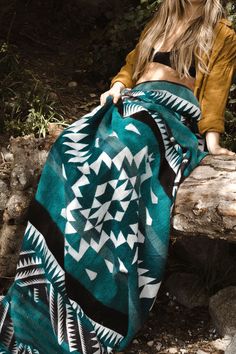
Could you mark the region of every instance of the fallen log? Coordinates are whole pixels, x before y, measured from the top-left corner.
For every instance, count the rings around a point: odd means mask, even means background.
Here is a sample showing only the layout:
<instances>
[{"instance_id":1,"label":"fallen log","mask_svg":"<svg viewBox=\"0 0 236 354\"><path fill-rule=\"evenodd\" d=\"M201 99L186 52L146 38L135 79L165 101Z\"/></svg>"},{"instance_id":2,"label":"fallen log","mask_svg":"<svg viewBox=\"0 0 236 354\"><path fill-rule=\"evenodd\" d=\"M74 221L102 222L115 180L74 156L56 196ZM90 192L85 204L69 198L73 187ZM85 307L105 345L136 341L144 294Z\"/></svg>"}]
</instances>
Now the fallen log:
<instances>
[{"instance_id":1,"label":"fallen log","mask_svg":"<svg viewBox=\"0 0 236 354\"><path fill-rule=\"evenodd\" d=\"M236 159L231 157L221 156L207 156L202 162L193 172L181 185L178 192L172 219L173 230L172 235L177 237L182 236L205 236L217 239L221 238L230 241L236 241ZM0 177L0 195L1 199L0 208L0 284L2 276L9 276L13 274L16 264L23 235L23 231L26 224L27 209L34 192L36 189L39 177L47 156L48 151L54 139L44 140L36 139L32 136L20 138L12 139L9 144L12 155L12 163L9 173Z\"/></svg>"},{"instance_id":2,"label":"fallen log","mask_svg":"<svg viewBox=\"0 0 236 354\"><path fill-rule=\"evenodd\" d=\"M220 156L208 156L203 159L201 163L181 185L178 191L172 218L172 234L178 236L178 235L185 236L205 236L216 239L221 239L236 242L236 157Z\"/></svg>"}]
</instances>

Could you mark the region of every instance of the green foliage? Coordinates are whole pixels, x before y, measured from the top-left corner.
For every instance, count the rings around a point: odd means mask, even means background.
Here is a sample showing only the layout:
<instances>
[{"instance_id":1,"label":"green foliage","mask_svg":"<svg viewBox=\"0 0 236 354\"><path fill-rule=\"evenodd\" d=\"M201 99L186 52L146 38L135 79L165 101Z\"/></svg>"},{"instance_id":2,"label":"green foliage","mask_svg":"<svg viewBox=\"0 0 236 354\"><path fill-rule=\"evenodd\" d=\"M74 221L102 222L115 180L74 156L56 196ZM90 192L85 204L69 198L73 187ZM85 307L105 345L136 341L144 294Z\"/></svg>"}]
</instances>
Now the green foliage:
<instances>
[{"instance_id":1,"label":"green foliage","mask_svg":"<svg viewBox=\"0 0 236 354\"><path fill-rule=\"evenodd\" d=\"M229 16L229 18L233 23L236 28L236 5L235 1L227 1L226 4L226 10Z\"/></svg>"},{"instance_id":2,"label":"green foliage","mask_svg":"<svg viewBox=\"0 0 236 354\"><path fill-rule=\"evenodd\" d=\"M123 8L123 11L119 14L109 12L106 16L109 17L109 21L105 28L100 28L94 25L94 29L90 32L89 42L88 40L84 53L88 55L86 69L89 73L94 71L102 73L102 78L106 80L106 81L119 70L120 65L129 51L133 49L137 41L144 26L160 2L162 0L141 0L139 6L131 5L127 8ZM83 61L79 64L83 67ZM98 38L102 38L99 42Z\"/></svg>"},{"instance_id":3,"label":"green foliage","mask_svg":"<svg viewBox=\"0 0 236 354\"><path fill-rule=\"evenodd\" d=\"M236 84L233 84L230 91L229 99L225 116L225 132L223 136L222 137L222 143L225 147L230 149L235 152L236 152L236 136L235 132L236 122Z\"/></svg>"},{"instance_id":4,"label":"green foliage","mask_svg":"<svg viewBox=\"0 0 236 354\"><path fill-rule=\"evenodd\" d=\"M22 28L22 24L29 23L31 27L25 27L29 30L30 28L42 38L48 38L48 33L56 34L61 40L61 36L75 36L83 49L83 54L76 58L76 68L80 69L92 83L103 81L109 85L110 79L120 68L126 55L135 45L144 26L162 0L100 0L96 2L83 0L79 1L75 0L51 0L28 1L23 4L20 0L3 0L3 4L0 19L6 22L7 31L5 31L6 43L0 43L0 112L1 116L0 121L0 131L7 131L16 135L34 132L37 135L46 135L48 122L55 122L64 123L62 111L58 103L52 101L49 88L44 86L40 81L36 79L31 71L23 69L23 65L17 53L17 49L9 43L12 28ZM236 138L234 132L236 120L236 90L234 85L231 89L229 102L226 114L226 132L223 137L222 141L225 146L236 151ZM230 18L236 26L236 6L235 1L223 0ZM17 13L24 13L23 20L27 14L27 21L19 22L17 27L15 21L19 21L19 16L14 17L13 13L17 8ZM39 22L35 19L41 18Z\"/></svg>"},{"instance_id":5,"label":"green foliage","mask_svg":"<svg viewBox=\"0 0 236 354\"><path fill-rule=\"evenodd\" d=\"M235 133L236 119L236 84L234 83L231 88L230 91L228 103L226 112L225 117L225 133L222 137L222 144L233 151L236 152L236 137ZM231 20L233 24L235 29L236 29L236 5L235 1L227 1L226 8L228 15L229 19ZM234 81L235 82L236 81L236 77L235 76Z\"/></svg>"},{"instance_id":6,"label":"green foliage","mask_svg":"<svg viewBox=\"0 0 236 354\"><path fill-rule=\"evenodd\" d=\"M1 117L0 126L0 132L8 132L16 136L33 133L37 136L41 136L45 137L49 123L56 123L65 124L62 114L62 110L50 99L50 93L48 89L44 87L42 83L36 79L31 71L22 68L22 64L16 50L16 47L3 43L0 45L0 111Z\"/></svg>"}]
</instances>

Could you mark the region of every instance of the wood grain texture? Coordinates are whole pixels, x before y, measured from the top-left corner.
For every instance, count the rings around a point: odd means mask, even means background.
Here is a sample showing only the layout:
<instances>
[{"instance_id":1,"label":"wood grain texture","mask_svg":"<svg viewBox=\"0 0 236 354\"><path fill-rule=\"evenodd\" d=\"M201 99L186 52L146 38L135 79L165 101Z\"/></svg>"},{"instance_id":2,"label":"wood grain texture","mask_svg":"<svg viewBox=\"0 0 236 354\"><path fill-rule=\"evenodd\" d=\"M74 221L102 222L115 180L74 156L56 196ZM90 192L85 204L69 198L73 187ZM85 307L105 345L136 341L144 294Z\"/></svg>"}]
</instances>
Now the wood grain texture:
<instances>
[{"instance_id":1,"label":"wood grain texture","mask_svg":"<svg viewBox=\"0 0 236 354\"><path fill-rule=\"evenodd\" d=\"M206 156L201 163L181 185L178 191L172 218L173 235L200 235L205 235L212 238L219 238L231 241L236 242L236 158L225 156Z\"/></svg>"}]
</instances>

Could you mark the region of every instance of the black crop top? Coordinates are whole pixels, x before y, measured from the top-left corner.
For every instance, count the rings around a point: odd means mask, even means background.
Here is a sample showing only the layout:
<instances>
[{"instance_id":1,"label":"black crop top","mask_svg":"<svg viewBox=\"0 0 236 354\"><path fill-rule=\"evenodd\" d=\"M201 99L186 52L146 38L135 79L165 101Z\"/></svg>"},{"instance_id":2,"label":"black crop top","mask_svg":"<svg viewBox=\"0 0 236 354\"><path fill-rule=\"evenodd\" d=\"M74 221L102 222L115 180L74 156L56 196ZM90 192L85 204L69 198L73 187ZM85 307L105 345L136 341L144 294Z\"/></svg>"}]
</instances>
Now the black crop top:
<instances>
[{"instance_id":1,"label":"black crop top","mask_svg":"<svg viewBox=\"0 0 236 354\"><path fill-rule=\"evenodd\" d=\"M153 62L157 62L167 66L172 67L170 57L171 52L156 52L153 57ZM195 67L194 62L193 62L189 70L189 72L190 76L195 78L196 76L196 71ZM153 48L151 54L151 58L155 49Z\"/></svg>"}]
</instances>

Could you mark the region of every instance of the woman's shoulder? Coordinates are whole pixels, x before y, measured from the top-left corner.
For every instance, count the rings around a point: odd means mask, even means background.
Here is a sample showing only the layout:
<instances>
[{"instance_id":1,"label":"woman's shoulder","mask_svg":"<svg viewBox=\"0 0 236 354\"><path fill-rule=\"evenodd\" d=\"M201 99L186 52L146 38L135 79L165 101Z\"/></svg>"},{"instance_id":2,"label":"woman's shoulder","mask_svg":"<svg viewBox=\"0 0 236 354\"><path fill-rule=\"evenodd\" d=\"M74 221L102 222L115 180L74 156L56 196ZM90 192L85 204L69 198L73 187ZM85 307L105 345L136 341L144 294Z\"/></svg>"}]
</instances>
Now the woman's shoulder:
<instances>
[{"instance_id":1,"label":"woman's shoulder","mask_svg":"<svg viewBox=\"0 0 236 354\"><path fill-rule=\"evenodd\" d=\"M218 23L219 24L224 27L225 26L231 28L233 27L233 24L232 23L229 19L223 18L219 20Z\"/></svg>"},{"instance_id":2,"label":"woman's shoulder","mask_svg":"<svg viewBox=\"0 0 236 354\"><path fill-rule=\"evenodd\" d=\"M236 34L231 21L225 18L223 18L219 20L216 26L216 31L221 33L224 37L232 36L236 38Z\"/></svg>"},{"instance_id":3,"label":"woman's shoulder","mask_svg":"<svg viewBox=\"0 0 236 354\"><path fill-rule=\"evenodd\" d=\"M233 27L233 26L232 22L227 19L223 18L224 19L219 20L216 26L215 31L216 38L214 48L215 46L216 50L221 51L223 47L224 47L226 51L232 51L236 54L236 33Z\"/></svg>"}]
</instances>

